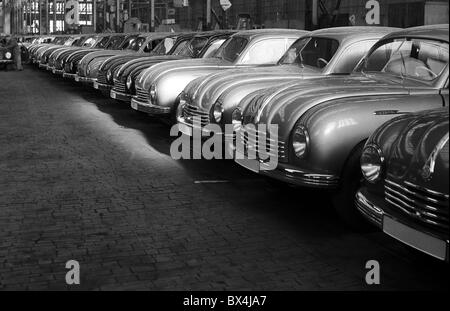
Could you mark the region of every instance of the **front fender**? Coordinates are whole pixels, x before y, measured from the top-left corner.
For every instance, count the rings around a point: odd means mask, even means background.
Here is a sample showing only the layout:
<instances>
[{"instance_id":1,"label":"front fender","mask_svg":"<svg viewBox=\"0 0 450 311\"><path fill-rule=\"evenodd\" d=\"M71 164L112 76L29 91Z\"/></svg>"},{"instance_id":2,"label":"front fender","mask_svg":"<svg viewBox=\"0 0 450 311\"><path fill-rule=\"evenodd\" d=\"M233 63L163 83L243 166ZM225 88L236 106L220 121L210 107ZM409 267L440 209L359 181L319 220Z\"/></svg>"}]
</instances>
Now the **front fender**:
<instances>
[{"instance_id":1,"label":"front fender","mask_svg":"<svg viewBox=\"0 0 450 311\"><path fill-rule=\"evenodd\" d=\"M301 160L295 159L298 165L340 176L344 165L356 145L365 140L380 126L386 122L404 113L442 107L442 97L438 94L424 94L422 95L400 95L366 96L336 100L331 102L325 102L310 109L300 118L299 123L307 128L310 138L306 159Z\"/></svg>"},{"instance_id":2,"label":"front fender","mask_svg":"<svg viewBox=\"0 0 450 311\"><path fill-rule=\"evenodd\" d=\"M150 87L152 83L156 85L157 95L157 104L161 106L168 107L172 107L174 104L177 97L184 89L189 83L195 79L216 71L221 69L216 67L214 68L210 68L208 69L202 68L202 70L175 70L162 75L150 84Z\"/></svg>"}]
</instances>

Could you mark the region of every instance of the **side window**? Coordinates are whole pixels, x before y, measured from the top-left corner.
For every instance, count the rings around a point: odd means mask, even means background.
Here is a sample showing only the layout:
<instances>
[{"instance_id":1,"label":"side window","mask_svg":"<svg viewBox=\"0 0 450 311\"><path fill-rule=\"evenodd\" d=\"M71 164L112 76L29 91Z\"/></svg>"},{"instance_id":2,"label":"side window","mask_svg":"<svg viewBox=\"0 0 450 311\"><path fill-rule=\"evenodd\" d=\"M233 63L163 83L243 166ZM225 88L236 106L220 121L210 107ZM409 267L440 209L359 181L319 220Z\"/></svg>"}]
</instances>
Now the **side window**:
<instances>
[{"instance_id":1,"label":"side window","mask_svg":"<svg viewBox=\"0 0 450 311\"><path fill-rule=\"evenodd\" d=\"M270 39L262 40L256 43L247 51L245 55L240 62L240 64L256 65L271 64L275 64L283 55L286 51L289 46L295 40L289 39L281 39Z\"/></svg>"},{"instance_id":2,"label":"side window","mask_svg":"<svg viewBox=\"0 0 450 311\"><path fill-rule=\"evenodd\" d=\"M377 41L375 40L366 40L364 41L356 42L347 47L342 53L337 62L334 69L333 68L333 73L344 74L351 73L356 66L359 62L366 54L370 49Z\"/></svg>"}]
</instances>

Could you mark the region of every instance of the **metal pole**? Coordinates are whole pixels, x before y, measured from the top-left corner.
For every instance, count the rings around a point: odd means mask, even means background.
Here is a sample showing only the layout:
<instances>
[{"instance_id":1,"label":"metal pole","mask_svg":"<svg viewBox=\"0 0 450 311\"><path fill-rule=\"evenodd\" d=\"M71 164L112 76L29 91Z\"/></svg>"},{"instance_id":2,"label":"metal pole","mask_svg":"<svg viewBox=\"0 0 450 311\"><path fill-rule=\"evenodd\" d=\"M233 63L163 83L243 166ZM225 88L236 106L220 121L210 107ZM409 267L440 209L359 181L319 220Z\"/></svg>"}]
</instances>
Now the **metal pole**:
<instances>
[{"instance_id":1,"label":"metal pole","mask_svg":"<svg viewBox=\"0 0 450 311\"><path fill-rule=\"evenodd\" d=\"M312 24L315 26L319 25L318 24L318 0L313 0L312 3Z\"/></svg>"},{"instance_id":2,"label":"metal pole","mask_svg":"<svg viewBox=\"0 0 450 311\"><path fill-rule=\"evenodd\" d=\"M38 0L38 10L39 26L39 35L43 34L42 33L42 27L41 20L42 22L41 15L42 11L41 8L42 10L41 4L41 0Z\"/></svg>"},{"instance_id":3,"label":"metal pole","mask_svg":"<svg viewBox=\"0 0 450 311\"><path fill-rule=\"evenodd\" d=\"M97 23L97 19L96 8L97 4L95 3L98 1L94 0L93 1L93 6L92 10L93 18L93 26L94 32L97 32L97 26L96 28Z\"/></svg>"},{"instance_id":4,"label":"metal pole","mask_svg":"<svg viewBox=\"0 0 450 311\"><path fill-rule=\"evenodd\" d=\"M57 1L55 0L53 0L53 33L56 33L57 29L56 24L57 26Z\"/></svg>"},{"instance_id":5,"label":"metal pole","mask_svg":"<svg viewBox=\"0 0 450 311\"><path fill-rule=\"evenodd\" d=\"M120 20L120 0L117 0L116 3L116 32L119 32Z\"/></svg>"},{"instance_id":6,"label":"metal pole","mask_svg":"<svg viewBox=\"0 0 450 311\"><path fill-rule=\"evenodd\" d=\"M211 21L211 0L207 0L206 11L206 26L208 30L210 29Z\"/></svg>"},{"instance_id":7,"label":"metal pole","mask_svg":"<svg viewBox=\"0 0 450 311\"><path fill-rule=\"evenodd\" d=\"M107 5L106 0L103 4L103 30L105 33L106 29L106 15L107 11L106 7Z\"/></svg>"},{"instance_id":8,"label":"metal pole","mask_svg":"<svg viewBox=\"0 0 450 311\"><path fill-rule=\"evenodd\" d=\"M45 0L45 15L46 15L45 19L46 23L45 22L46 30L46 34L49 34L49 4L48 0Z\"/></svg>"},{"instance_id":9,"label":"metal pole","mask_svg":"<svg viewBox=\"0 0 450 311\"><path fill-rule=\"evenodd\" d=\"M155 30L155 0L151 0L151 31L154 32Z\"/></svg>"}]
</instances>

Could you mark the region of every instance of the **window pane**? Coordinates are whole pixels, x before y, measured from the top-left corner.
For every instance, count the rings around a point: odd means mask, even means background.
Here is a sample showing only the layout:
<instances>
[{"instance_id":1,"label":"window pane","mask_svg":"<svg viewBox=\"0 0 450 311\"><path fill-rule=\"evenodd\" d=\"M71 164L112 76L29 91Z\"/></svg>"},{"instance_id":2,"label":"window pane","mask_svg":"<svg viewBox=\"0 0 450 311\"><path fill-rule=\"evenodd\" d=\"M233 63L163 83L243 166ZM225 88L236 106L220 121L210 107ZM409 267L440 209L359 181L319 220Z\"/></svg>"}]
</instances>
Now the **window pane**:
<instances>
[{"instance_id":1,"label":"window pane","mask_svg":"<svg viewBox=\"0 0 450 311\"><path fill-rule=\"evenodd\" d=\"M283 39L266 39L255 44L250 48L240 62L240 64L251 64L255 65L264 64L274 64L278 62L282 56L286 51L287 47L293 42L293 40Z\"/></svg>"}]
</instances>

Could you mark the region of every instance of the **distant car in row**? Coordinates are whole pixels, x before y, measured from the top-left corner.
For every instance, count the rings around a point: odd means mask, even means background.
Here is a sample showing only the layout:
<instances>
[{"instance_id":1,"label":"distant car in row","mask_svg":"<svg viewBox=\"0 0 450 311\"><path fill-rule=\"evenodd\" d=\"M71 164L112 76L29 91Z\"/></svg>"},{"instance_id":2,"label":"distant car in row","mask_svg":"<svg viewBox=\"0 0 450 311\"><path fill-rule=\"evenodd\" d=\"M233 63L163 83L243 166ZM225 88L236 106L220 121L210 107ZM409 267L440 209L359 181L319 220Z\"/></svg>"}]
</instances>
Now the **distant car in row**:
<instances>
[{"instance_id":1,"label":"distant car in row","mask_svg":"<svg viewBox=\"0 0 450 311\"><path fill-rule=\"evenodd\" d=\"M177 98L186 86L194 79L224 70L240 68L248 68L271 65L275 64L295 40L308 32L298 30L267 29L259 30L241 31L230 37L218 50L214 57L192 60L185 60L166 62L155 65L141 72L135 79L136 94L130 103L133 109L153 114L171 116L175 120Z\"/></svg>"}]
</instances>

